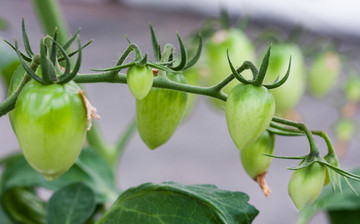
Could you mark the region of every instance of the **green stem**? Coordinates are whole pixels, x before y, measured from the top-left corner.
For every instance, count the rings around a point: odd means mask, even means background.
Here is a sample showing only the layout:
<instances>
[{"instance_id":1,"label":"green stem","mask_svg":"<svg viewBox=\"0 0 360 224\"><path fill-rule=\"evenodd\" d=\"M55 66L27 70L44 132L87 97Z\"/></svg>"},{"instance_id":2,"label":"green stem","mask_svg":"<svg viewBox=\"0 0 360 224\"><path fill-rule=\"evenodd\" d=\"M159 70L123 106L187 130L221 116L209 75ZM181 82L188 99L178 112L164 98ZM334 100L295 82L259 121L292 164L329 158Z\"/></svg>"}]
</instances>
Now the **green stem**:
<instances>
[{"instance_id":1,"label":"green stem","mask_svg":"<svg viewBox=\"0 0 360 224\"><path fill-rule=\"evenodd\" d=\"M305 124L292 121L274 116L272 120L273 121L282 124L294 127L304 132L304 133L308 139L310 146L310 153L314 155L315 156L319 155L319 151L317 147L314 139L311 132L307 127Z\"/></svg>"},{"instance_id":2,"label":"green stem","mask_svg":"<svg viewBox=\"0 0 360 224\"><path fill-rule=\"evenodd\" d=\"M125 131L122 135L122 136L116 144L115 147L115 152L113 158L114 159L113 164L116 167L118 164L121 158L124 151L125 147L131 138L131 137L135 132L137 129L137 125L136 120L137 119L133 118L130 123L127 127Z\"/></svg>"},{"instance_id":3,"label":"green stem","mask_svg":"<svg viewBox=\"0 0 360 224\"><path fill-rule=\"evenodd\" d=\"M227 95L217 90L218 89L217 85L212 86L208 87L194 86L175 82L163 77L156 77L153 81L153 87L155 87L175 90L190 93L198 94L216 98L221 100L226 101ZM76 77L75 77L74 81L78 83L95 83L99 82L112 83L127 83L126 75L120 73L113 77L110 72L102 72L104 73L90 74L80 74Z\"/></svg>"},{"instance_id":4,"label":"green stem","mask_svg":"<svg viewBox=\"0 0 360 224\"><path fill-rule=\"evenodd\" d=\"M113 159L111 151L113 151L112 148L103 141L103 137L100 132L97 123L94 121L92 121L92 128L88 131L86 136L87 142L88 144L94 148L94 150L98 152L105 161L109 164L111 164Z\"/></svg>"},{"instance_id":5,"label":"green stem","mask_svg":"<svg viewBox=\"0 0 360 224\"><path fill-rule=\"evenodd\" d=\"M323 131L312 131L313 134L319 136L324 139L324 140L326 143L328 150L328 154L336 155L336 154L330 139L328 135Z\"/></svg>"},{"instance_id":6,"label":"green stem","mask_svg":"<svg viewBox=\"0 0 360 224\"><path fill-rule=\"evenodd\" d=\"M58 41L62 44L66 43L66 41L68 38L68 30L65 22L61 12L60 6L57 0L33 0L33 5L37 13L36 13L40 22L42 25L44 31L48 34L49 34L53 33L56 27L58 28Z\"/></svg>"}]
</instances>

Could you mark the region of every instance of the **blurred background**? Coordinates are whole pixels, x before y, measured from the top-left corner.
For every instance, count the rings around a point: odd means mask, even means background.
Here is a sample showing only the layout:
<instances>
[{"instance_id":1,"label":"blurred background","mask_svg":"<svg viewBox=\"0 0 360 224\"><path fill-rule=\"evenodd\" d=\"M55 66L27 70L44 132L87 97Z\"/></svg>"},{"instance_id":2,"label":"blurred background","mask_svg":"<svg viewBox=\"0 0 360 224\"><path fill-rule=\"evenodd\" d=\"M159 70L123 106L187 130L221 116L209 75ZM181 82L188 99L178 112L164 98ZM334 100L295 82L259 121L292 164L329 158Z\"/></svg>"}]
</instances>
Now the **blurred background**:
<instances>
[{"instance_id":1,"label":"blurred background","mask_svg":"<svg viewBox=\"0 0 360 224\"><path fill-rule=\"evenodd\" d=\"M305 122L311 129L324 130L329 134L339 153L340 163L345 170L351 170L359 166L359 135L357 131L359 120L357 110L359 79L360 14L358 12L359 4L356 0L330 1L320 0L304 1L296 0L292 1L234 0L223 1L201 0L196 1L182 0L167 1L159 0L61 0L60 5L69 29L72 34L80 27L82 41L95 40L92 44L84 50L81 72L90 72L90 68L107 68L113 65L127 46L126 35L144 51L152 55L150 33L148 25L151 21L161 45L171 43L178 47L176 32L185 40L204 27L210 17L219 18L221 7L228 11L231 25L242 31L252 43L255 53L254 63L258 64L269 43L275 45L285 42L298 46L303 55L303 81L304 89L298 101L292 100L294 105L285 111L281 111L281 115ZM199 96L190 114L181 124L171 139L164 145L153 151L149 150L136 132L126 149L119 168L120 172L118 179L119 185L124 189L147 182L175 181L184 184L213 184L222 189L245 192L249 195L250 201L260 212L253 222L257 224L295 223L298 213L287 192L287 184L293 171L285 169L297 165L296 161L274 159L268 171L267 180L272 192L269 198L265 198L255 182L248 177L242 167L238 150L233 143L227 130L225 114L205 97ZM101 117L99 124L107 141L113 144L135 116L135 100L126 85L112 84L85 84L84 88ZM25 20L33 49L38 49L39 37L43 34L30 1L20 0L1 0L0 17L6 21L2 23L1 38L13 42L14 37L21 39L21 17ZM275 154L287 156L306 155L309 149L308 143L305 137L280 137L276 138ZM0 117L0 157L20 149L7 117ZM329 70L325 72L325 79L334 79L323 91L312 87L311 69L314 62L322 55L328 55L325 64L330 60ZM329 223L326 213L319 213L309 223ZM207 77L212 72L207 69L198 84L207 85ZM326 146L319 137L318 144L322 154L326 154ZM5 87L0 84L0 99L5 99ZM201 61L199 67L206 67L205 56ZM209 34L208 41L217 30L213 29Z\"/></svg>"}]
</instances>

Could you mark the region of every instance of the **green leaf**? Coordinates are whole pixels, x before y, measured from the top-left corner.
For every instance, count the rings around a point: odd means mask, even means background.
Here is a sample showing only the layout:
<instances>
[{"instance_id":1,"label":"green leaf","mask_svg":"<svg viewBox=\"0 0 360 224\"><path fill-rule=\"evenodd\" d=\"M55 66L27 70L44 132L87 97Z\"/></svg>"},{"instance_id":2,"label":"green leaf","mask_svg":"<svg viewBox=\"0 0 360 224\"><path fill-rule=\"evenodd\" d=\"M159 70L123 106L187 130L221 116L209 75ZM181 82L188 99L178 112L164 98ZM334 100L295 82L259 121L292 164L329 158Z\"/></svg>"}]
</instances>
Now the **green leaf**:
<instances>
[{"instance_id":1,"label":"green leaf","mask_svg":"<svg viewBox=\"0 0 360 224\"><path fill-rule=\"evenodd\" d=\"M355 195L352 189L348 187L344 187L342 193L334 193L330 185L327 185L323 190L318 200L316 201L310 206L302 210L299 215L297 224L307 223L309 219L310 220L312 216L319 212L326 211L332 216L338 216L341 212L345 218L347 213L351 211L360 210L360 197ZM360 186L359 182L350 179L349 181L357 193L360 194ZM354 174L360 175L360 167L352 172ZM347 185L343 179L341 185ZM358 213L358 221L360 218L360 213ZM349 223L345 221L341 223Z\"/></svg>"},{"instance_id":2,"label":"green leaf","mask_svg":"<svg viewBox=\"0 0 360 224\"><path fill-rule=\"evenodd\" d=\"M232 192L218 189L215 185L183 185L172 182L166 182L161 184L147 183L134 188L131 188L123 193L103 217L98 224L117 223L125 223L162 224L166 223L177 224L184 223L188 224L235 223L251 223L258 213L258 210L248 203L249 198L245 193L239 192Z\"/></svg>"},{"instance_id":3,"label":"green leaf","mask_svg":"<svg viewBox=\"0 0 360 224\"><path fill-rule=\"evenodd\" d=\"M49 200L46 208L47 214L46 219L47 223L60 224L78 224L85 223L87 219L91 216L94 211L96 205L94 192L89 187L84 184L80 183L73 183L75 184L68 185L56 191Z\"/></svg>"},{"instance_id":4,"label":"green leaf","mask_svg":"<svg viewBox=\"0 0 360 224\"><path fill-rule=\"evenodd\" d=\"M350 224L358 224L360 219L360 209L356 209L358 210L343 210L329 211L328 215L331 222L331 224L345 224L343 223Z\"/></svg>"},{"instance_id":5,"label":"green leaf","mask_svg":"<svg viewBox=\"0 0 360 224\"><path fill-rule=\"evenodd\" d=\"M45 224L45 203L41 200L38 197L32 189L21 187L17 187L9 190L3 193L1 197L1 204L3 208L6 213L11 219L17 223L36 224Z\"/></svg>"},{"instance_id":6,"label":"green leaf","mask_svg":"<svg viewBox=\"0 0 360 224\"><path fill-rule=\"evenodd\" d=\"M1 204L0 202L0 223L5 224L11 224L13 223L9 217L8 216L8 215Z\"/></svg>"},{"instance_id":7,"label":"green leaf","mask_svg":"<svg viewBox=\"0 0 360 224\"><path fill-rule=\"evenodd\" d=\"M43 187L52 190L56 190L66 185L77 182L82 182L88 185L95 193L97 202L100 203L114 201L119 193L116 187L114 175L111 169L103 159L91 148L87 148L82 150L81 154L76 162L70 170L62 176L54 181L46 181L43 177L30 167L22 155L16 157L7 163L2 178L2 191L5 191L14 187Z\"/></svg>"}]
</instances>

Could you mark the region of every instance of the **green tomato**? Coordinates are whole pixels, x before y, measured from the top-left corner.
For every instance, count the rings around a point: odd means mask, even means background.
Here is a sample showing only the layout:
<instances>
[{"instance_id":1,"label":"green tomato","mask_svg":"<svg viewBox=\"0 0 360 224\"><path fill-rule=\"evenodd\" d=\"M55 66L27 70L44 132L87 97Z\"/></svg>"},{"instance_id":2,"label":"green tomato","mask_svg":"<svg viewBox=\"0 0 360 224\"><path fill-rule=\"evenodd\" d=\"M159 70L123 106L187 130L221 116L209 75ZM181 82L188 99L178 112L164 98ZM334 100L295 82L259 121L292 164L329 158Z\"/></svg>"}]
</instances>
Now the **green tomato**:
<instances>
[{"instance_id":1,"label":"green tomato","mask_svg":"<svg viewBox=\"0 0 360 224\"><path fill-rule=\"evenodd\" d=\"M63 85L56 84L48 85L43 85L32 80L25 85L18 98L15 108L14 124L19 144L26 159L31 166L48 180L53 180L63 174L73 165L79 154L85 137L87 126L87 113L86 108L80 93L81 89L73 81Z\"/></svg>"},{"instance_id":2,"label":"green tomato","mask_svg":"<svg viewBox=\"0 0 360 224\"><path fill-rule=\"evenodd\" d=\"M282 115L286 113L291 109L295 107L303 96L305 89L305 81L304 58L302 53L299 47L295 45L291 44L274 44L271 48L271 52L268 69L265 78L264 83L271 83L280 75L280 79L285 75L287 70L290 56L292 57L292 62L291 67L290 74L287 80L284 84L277 88L270 90L273 95L275 99L276 105L276 115Z\"/></svg>"},{"instance_id":3,"label":"green tomato","mask_svg":"<svg viewBox=\"0 0 360 224\"><path fill-rule=\"evenodd\" d=\"M144 142L150 149L154 149L165 143L173 134L183 117L187 101L187 93L166 89L156 88L152 88L146 97L141 100L136 100L136 109L137 125L140 136ZM186 80L182 74L169 73L167 76L170 80L182 83L186 83Z\"/></svg>"},{"instance_id":4,"label":"green tomato","mask_svg":"<svg viewBox=\"0 0 360 224\"><path fill-rule=\"evenodd\" d=\"M310 165L306 167L301 169L295 170L289 182L288 187L288 191L291 198L296 207L300 210L313 203L319 196L321 192L324 185L325 178L326 172L326 167L318 162L315 162Z\"/></svg>"},{"instance_id":5,"label":"green tomato","mask_svg":"<svg viewBox=\"0 0 360 224\"><path fill-rule=\"evenodd\" d=\"M232 89L228 96L226 103L226 117L228 129L233 140L238 149L241 150L256 141L266 129L270 123L275 111L275 103L274 98L267 88L260 86L249 85L239 84Z\"/></svg>"},{"instance_id":6,"label":"green tomato","mask_svg":"<svg viewBox=\"0 0 360 224\"><path fill-rule=\"evenodd\" d=\"M229 55L234 66L237 67L241 66L244 61L255 61L255 53L254 48L251 42L244 33L238 30L234 29L230 29L228 30L221 30L215 33L209 42L207 46L205 51L207 55L209 71L210 71L208 79L208 85L214 85L218 83L224 79L231 74L231 70L228 62L227 55L227 50L229 51ZM232 88L236 86L239 82L236 80L234 80L221 90L225 93L228 94ZM216 99L211 99L211 102L217 107L221 109L225 109L225 104L223 101ZM252 78L250 71L247 70L241 74L247 78Z\"/></svg>"},{"instance_id":7,"label":"green tomato","mask_svg":"<svg viewBox=\"0 0 360 224\"><path fill-rule=\"evenodd\" d=\"M255 180L258 176L263 174L267 172L267 169L272 161L272 157L266 156L263 154L273 154L275 140L273 135L266 130L255 142L247 147L243 148L240 152L242 165L246 172L251 178Z\"/></svg>"},{"instance_id":8,"label":"green tomato","mask_svg":"<svg viewBox=\"0 0 360 224\"><path fill-rule=\"evenodd\" d=\"M345 95L349 102L358 102L360 99L360 79L359 75L355 74L352 74L345 82L343 89Z\"/></svg>"},{"instance_id":9,"label":"green tomato","mask_svg":"<svg viewBox=\"0 0 360 224\"><path fill-rule=\"evenodd\" d=\"M6 88L9 85L11 78L15 70L20 64L20 62L17 56L17 55L10 46L3 41L0 41L0 56L1 54L0 61L0 75L3 79L5 84L6 84ZM1 36L0 39L2 39Z\"/></svg>"},{"instance_id":10,"label":"green tomato","mask_svg":"<svg viewBox=\"0 0 360 224\"><path fill-rule=\"evenodd\" d=\"M339 119L335 125L335 134L338 140L343 141L341 142L346 142L350 141L353 137L355 133L356 129L356 121L353 120L349 118L341 118L340 121Z\"/></svg>"},{"instance_id":11,"label":"green tomato","mask_svg":"<svg viewBox=\"0 0 360 224\"><path fill-rule=\"evenodd\" d=\"M127 80L128 86L131 92L135 98L140 100L144 98L149 92L152 86L153 82L153 73L151 69L149 67L145 66L140 66L134 65L129 68L127 72Z\"/></svg>"},{"instance_id":12,"label":"green tomato","mask_svg":"<svg viewBox=\"0 0 360 224\"><path fill-rule=\"evenodd\" d=\"M309 69L309 89L311 94L317 98L321 98L327 95L332 89L335 85L337 81L340 74L341 65L339 57L335 52L329 51L318 55L312 63Z\"/></svg>"}]
</instances>

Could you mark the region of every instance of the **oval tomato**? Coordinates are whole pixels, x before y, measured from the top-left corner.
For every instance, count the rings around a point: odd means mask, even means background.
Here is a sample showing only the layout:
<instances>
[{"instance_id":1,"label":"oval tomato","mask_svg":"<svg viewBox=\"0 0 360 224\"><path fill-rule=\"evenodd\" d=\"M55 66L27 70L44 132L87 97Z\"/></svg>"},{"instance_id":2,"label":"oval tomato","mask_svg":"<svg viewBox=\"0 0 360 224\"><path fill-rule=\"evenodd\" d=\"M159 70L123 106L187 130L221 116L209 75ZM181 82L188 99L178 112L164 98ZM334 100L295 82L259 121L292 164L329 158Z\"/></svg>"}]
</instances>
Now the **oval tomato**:
<instances>
[{"instance_id":1,"label":"oval tomato","mask_svg":"<svg viewBox=\"0 0 360 224\"><path fill-rule=\"evenodd\" d=\"M339 57L335 52L329 51L318 55L314 60L311 65L309 69L309 89L311 94L317 98L321 98L327 95L332 89L335 85L337 81L340 74L341 65Z\"/></svg>"},{"instance_id":2,"label":"oval tomato","mask_svg":"<svg viewBox=\"0 0 360 224\"><path fill-rule=\"evenodd\" d=\"M283 115L296 106L302 97L305 91L306 79L305 81L304 59L303 55L299 47L293 44L273 44L271 48L271 53L268 67L264 82L265 83L271 83L280 75L280 79L285 75L288 68L289 58L291 55L292 59L290 74L287 80L284 84L277 88L270 90L273 95L275 99L276 105L276 114Z\"/></svg>"},{"instance_id":3,"label":"oval tomato","mask_svg":"<svg viewBox=\"0 0 360 224\"><path fill-rule=\"evenodd\" d=\"M144 142L150 149L154 149L165 143L172 135L175 131L181 120L184 114L187 101L187 93L167 89L155 88L153 87L145 98L141 100L136 100L136 109L137 125L140 136ZM173 81L182 83L186 83L185 77L181 74L170 73L166 76Z\"/></svg>"},{"instance_id":4,"label":"oval tomato","mask_svg":"<svg viewBox=\"0 0 360 224\"><path fill-rule=\"evenodd\" d=\"M335 125L335 129L334 131L336 136L339 141L345 142L349 142L353 137L356 131L356 122L354 119L348 118L342 118L338 120Z\"/></svg>"},{"instance_id":5,"label":"oval tomato","mask_svg":"<svg viewBox=\"0 0 360 224\"><path fill-rule=\"evenodd\" d=\"M326 170L325 166L317 162L315 162L307 167L297 170L295 170L289 182L288 187L288 191L291 198L296 207L300 210L314 202L319 196L321 192L324 185Z\"/></svg>"},{"instance_id":6,"label":"oval tomato","mask_svg":"<svg viewBox=\"0 0 360 224\"><path fill-rule=\"evenodd\" d=\"M255 53L254 48L251 42L244 33L238 30L234 29L230 29L228 30L221 30L215 33L210 40L206 48L206 52L208 61L208 65L210 73L208 79L208 85L214 85L218 83L224 79L231 74L231 70L227 58L227 50L229 51L229 55L233 63L234 67L240 67L244 61L255 61ZM232 88L236 86L239 82L236 80L234 80L221 90L225 93L228 94ZM220 100L211 98L211 102L218 108L225 109L225 103ZM248 78L252 78L251 72L247 70L242 73L242 75Z\"/></svg>"},{"instance_id":7,"label":"oval tomato","mask_svg":"<svg viewBox=\"0 0 360 224\"><path fill-rule=\"evenodd\" d=\"M269 166L272 160L272 157L266 156L263 154L273 154L275 140L273 135L266 130L255 142L247 147L243 148L240 152L242 165L247 174L253 179L255 180L258 176L266 173Z\"/></svg>"},{"instance_id":8,"label":"oval tomato","mask_svg":"<svg viewBox=\"0 0 360 224\"><path fill-rule=\"evenodd\" d=\"M260 86L256 86L249 84L247 85L239 84L232 89L228 96L226 103L226 117L228 129L233 141L239 150L244 148L256 141L269 125L275 111L275 103L274 98L267 88Z\"/></svg>"},{"instance_id":9,"label":"oval tomato","mask_svg":"<svg viewBox=\"0 0 360 224\"><path fill-rule=\"evenodd\" d=\"M18 98L15 108L15 116L14 123L17 137L24 156L31 166L48 180L53 180L67 171L74 163L81 149L85 137L87 126L87 111L80 92L81 90L73 81L63 85L56 84L48 85L43 85L32 80L25 85Z\"/></svg>"},{"instance_id":10,"label":"oval tomato","mask_svg":"<svg viewBox=\"0 0 360 224\"><path fill-rule=\"evenodd\" d=\"M360 78L358 74L351 74L347 79L343 87L343 91L345 95L347 100L351 102L355 102L355 103L360 101Z\"/></svg>"},{"instance_id":11,"label":"oval tomato","mask_svg":"<svg viewBox=\"0 0 360 224\"><path fill-rule=\"evenodd\" d=\"M136 99L143 99L149 92L152 86L153 82L153 74L152 70L148 67L146 66L142 66L134 65L129 68L127 72L127 80L128 86L131 92Z\"/></svg>"}]
</instances>

